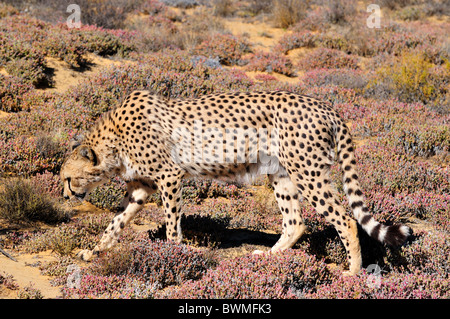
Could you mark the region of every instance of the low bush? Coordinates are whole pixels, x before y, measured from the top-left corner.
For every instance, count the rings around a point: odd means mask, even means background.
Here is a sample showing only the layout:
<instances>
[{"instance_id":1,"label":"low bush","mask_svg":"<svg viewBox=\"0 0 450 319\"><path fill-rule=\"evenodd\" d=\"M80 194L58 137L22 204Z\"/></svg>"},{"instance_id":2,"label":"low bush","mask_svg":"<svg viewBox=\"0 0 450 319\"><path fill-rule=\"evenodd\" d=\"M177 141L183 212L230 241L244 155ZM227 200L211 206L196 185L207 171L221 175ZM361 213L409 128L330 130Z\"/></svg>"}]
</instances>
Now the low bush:
<instances>
[{"instance_id":1,"label":"low bush","mask_svg":"<svg viewBox=\"0 0 450 319\"><path fill-rule=\"evenodd\" d=\"M368 208L380 222L385 222L389 224L405 223L410 218L427 219L434 222L436 227L440 229L448 230L449 224L444 218L448 218L448 210L450 206L450 199L448 195L442 195L424 191L418 191L411 193L404 192L396 194L392 194L385 188L377 187L366 193Z\"/></svg>"},{"instance_id":2,"label":"low bush","mask_svg":"<svg viewBox=\"0 0 450 319\"><path fill-rule=\"evenodd\" d=\"M354 17L356 14L356 7L357 5L355 0L339 0L335 1L328 1L327 6L325 10L325 14L326 20L332 23L337 24L341 24L349 21L350 17Z\"/></svg>"},{"instance_id":3,"label":"low bush","mask_svg":"<svg viewBox=\"0 0 450 319\"><path fill-rule=\"evenodd\" d=\"M189 280L199 280L214 262L212 255L200 250L192 248L182 244L176 244L172 242L149 241L143 233L134 237L134 241L125 238L126 245L119 244L109 252L104 253L87 268L83 269L78 287L64 289L65 298L143 298L154 297L156 291L172 285L179 285Z\"/></svg>"},{"instance_id":4,"label":"low bush","mask_svg":"<svg viewBox=\"0 0 450 319\"><path fill-rule=\"evenodd\" d=\"M206 39L195 48L195 52L198 54L213 58L219 58L220 62L225 65L238 65L242 63L242 59L244 54L250 51L249 47L249 43L243 38L228 34L215 34Z\"/></svg>"},{"instance_id":5,"label":"low bush","mask_svg":"<svg viewBox=\"0 0 450 319\"><path fill-rule=\"evenodd\" d=\"M5 18L5 17L18 14L19 12L14 6L4 3L0 3L0 18Z\"/></svg>"},{"instance_id":6,"label":"low bush","mask_svg":"<svg viewBox=\"0 0 450 319\"><path fill-rule=\"evenodd\" d=\"M22 110L22 105L23 95L33 89L33 86L25 80L19 77L11 76L5 76L0 73L0 110L7 112L17 112Z\"/></svg>"},{"instance_id":7,"label":"low bush","mask_svg":"<svg viewBox=\"0 0 450 319\"><path fill-rule=\"evenodd\" d=\"M79 284L73 288L65 286L63 289L63 298L68 299L132 299L141 298L146 299L155 297L154 296L155 287L138 278L127 276L119 276L117 275L105 276L85 274L81 276Z\"/></svg>"},{"instance_id":8,"label":"low bush","mask_svg":"<svg viewBox=\"0 0 450 319\"><path fill-rule=\"evenodd\" d=\"M114 178L114 179L104 185L100 186L95 189L90 193L88 201L94 205L98 207L103 209L112 210L118 207L123 199L126 191L126 187L125 183L118 178Z\"/></svg>"},{"instance_id":9,"label":"low bush","mask_svg":"<svg viewBox=\"0 0 450 319\"><path fill-rule=\"evenodd\" d=\"M0 286L13 290L17 290L19 287L15 281L15 280L12 275L7 274L2 272L1 274L0 272Z\"/></svg>"},{"instance_id":10,"label":"low bush","mask_svg":"<svg viewBox=\"0 0 450 319\"><path fill-rule=\"evenodd\" d=\"M66 62L69 67L74 69L84 67L89 63L85 55L88 51L86 47L80 43L79 38L76 34L67 32L64 28L57 28L53 27L48 31L48 35L40 41L35 41L31 44L40 50L40 52L47 56L56 58Z\"/></svg>"},{"instance_id":11,"label":"low bush","mask_svg":"<svg viewBox=\"0 0 450 319\"><path fill-rule=\"evenodd\" d=\"M30 284L20 289L19 290L17 297L20 299L42 299L45 297L44 296L40 290L36 288L35 288L33 283L30 283Z\"/></svg>"},{"instance_id":12,"label":"low bush","mask_svg":"<svg viewBox=\"0 0 450 319\"><path fill-rule=\"evenodd\" d=\"M167 289L158 293L156 297L168 298L243 299L278 298L282 299L291 298L301 298L307 291L314 291L316 286L331 280L332 276L324 263L311 256L299 251L287 250L281 254L238 257L222 261L216 268L208 270L200 280L194 281L190 280L180 286Z\"/></svg>"},{"instance_id":13,"label":"low bush","mask_svg":"<svg viewBox=\"0 0 450 319\"><path fill-rule=\"evenodd\" d=\"M19 15L0 21L0 29L6 31L0 39L4 37L7 41L0 51L0 64L3 59L5 67L10 74L21 76L37 85L42 84L38 81L45 80L51 85L51 79L45 74L46 70L44 56L54 57L63 60L72 68L85 67L88 63L86 52L92 52L101 56L118 54L123 57L135 49L133 42L134 32L119 30L108 30L96 26L84 25L80 28L69 29L65 23L53 24L44 22L25 15Z\"/></svg>"},{"instance_id":14,"label":"low bush","mask_svg":"<svg viewBox=\"0 0 450 319\"><path fill-rule=\"evenodd\" d=\"M45 64L43 57L38 57L35 59L30 59L22 58L9 61L4 65L6 72L10 75L21 78L28 82L36 87L47 87L52 85L52 82L45 72Z\"/></svg>"},{"instance_id":15,"label":"low bush","mask_svg":"<svg viewBox=\"0 0 450 319\"><path fill-rule=\"evenodd\" d=\"M301 30L292 32L287 34L280 38L274 49L276 51L286 53L291 50L304 47L311 48L317 47L321 48L330 49L341 51L351 54L359 54L359 52L353 48L353 44L341 34L332 31L325 33L319 33L301 29Z\"/></svg>"},{"instance_id":16,"label":"low bush","mask_svg":"<svg viewBox=\"0 0 450 319\"><path fill-rule=\"evenodd\" d=\"M236 11L236 5L233 0L214 0L212 1L213 15L221 17L224 17L233 15Z\"/></svg>"},{"instance_id":17,"label":"low bush","mask_svg":"<svg viewBox=\"0 0 450 319\"><path fill-rule=\"evenodd\" d=\"M59 255L63 256L70 255L76 249L93 249L102 234L111 221L113 217L111 213L101 213L101 214L86 216L79 218L74 217L71 222L62 224L57 228L52 228L44 231L40 231L27 236L23 241L24 250L30 253L36 253L41 251L50 250L57 252Z\"/></svg>"},{"instance_id":18,"label":"low bush","mask_svg":"<svg viewBox=\"0 0 450 319\"><path fill-rule=\"evenodd\" d=\"M9 75L21 78L26 82L35 86L50 85L50 79L45 72L46 70L44 55L29 44L4 33L0 33L0 66L4 67L6 71Z\"/></svg>"},{"instance_id":19,"label":"low bush","mask_svg":"<svg viewBox=\"0 0 450 319\"><path fill-rule=\"evenodd\" d=\"M450 13L450 10L445 1L435 0L431 0L433 1L426 1L425 4L424 10L426 15L429 16L440 16L447 15L447 17Z\"/></svg>"},{"instance_id":20,"label":"low bush","mask_svg":"<svg viewBox=\"0 0 450 319\"><path fill-rule=\"evenodd\" d=\"M358 100L358 94L356 90L337 86L310 86L299 82L295 87L291 87L287 88L294 92L310 96L326 101L332 105L336 105L341 103L352 104L354 105L352 110L358 110L358 106L353 104L354 103ZM344 119L348 119L347 115L351 114L346 114Z\"/></svg>"},{"instance_id":21,"label":"low bush","mask_svg":"<svg viewBox=\"0 0 450 319\"><path fill-rule=\"evenodd\" d=\"M263 71L269 73L275 72L281 74L288 76L294 76L295 74L294 67L292 61L287 57L280 54L258 51L247 57L249 63L245 66L245 70L252 71Z\"/></svg>"},{"instance_id":22,"label":"low bush","mask_svg":"<svg viewBox=\"0 0 450 319\"><path fill-rule=\"evenodd\" d=\"M9 173L15 175L23 175L30 176L38 173L42 173L47 170L54 173L58 172L62 164L65 151L60 142L45 134L35 133L39 136L28 137L24 136L19 136L7 139L0 139L0 172Z\"/></svg>"},{"instance_id":23,"label":"low bush","mask_svg":"<svg viewBox=\"0 0 450 319\"><path fill-rule=\"evenodd\" d=\"M274 49L276 52L280 52L284 54L291 50L303 47L311 48L316 47L317 35L312 32L308 30L303 30L305 31L300 31L296 32L288 33L282 36L276 45Z\"/></svg>"},{"instance_id":24,"label":"low bush","mask_svg":"<svg viewBox=\"0 0 450 319\"><path fill-rule=\"evenodd\" d=\"M421 235L410 245L402 247L400 254L405 260L405 263L400 271L404 271L408 269L416 269L430 275L435 275L443 278L448 277L450 266L448 262L448 258L450 246L450 237L448 233L448 227L446 231L433 230Z\"/></svg>"},{"instance_id":25,"label":"low bush","mask_svg":"<svg viewBox=\"0 0 450 319\"><path fill-rule=\"evenodd\" d=\"M187 9L188 8L192 8L197 6L200 5L199 1L195 0L161 0L161 2L168 6L172 6L174 7Z\"/></svg>"},{"instance_id":26,"label":"low bush","mask_svg":"<svg viewBox=\"0 0 450 319\"><path fill-rule=\"evenodd\" d=\"M383 276L380 274L363 273L357 276L341 277L336 278L333 283L319 286L316 292L306 294L305 298L344 299L423 299L448 298L450 293L449 286L449 279L438 277L433 274L425 274L418 271L411 273L400 273L396 272Z\"/></svg>"},{"instance_id":27,"label":"low bush","mask_svg":"<svg viewBox=\"0 0 450 319\"><path fill-rule=\"evenodd\" d=\"M361 182L369 189L377 185L385 187L392 193L413 192L423 190L444 194L450 191L450 183L448 173L440 168L428 163L415 160L410 156L406 156L400 152L398 148L392 147L379 142L373 142L358 148L356 155L360 164L358 168L361 172ZM387 166L392 174L386 174L386 168Z\"/></svg>"},{"instance_id":28,"label":"low bush","mask_svg":"<svg viewBox=\"0 0 450 319\"><path fill-rule=\"evenodd\" d=\"M43 262L39 267L41 274L52 277L49 283L55 286L61 286L66 285L71 281L67 278L70 273L70 269L80 269L76 264L74 258L67 256L58 256L56 260L53 260L49 262Z\"/></svg>"},{"instance_id":29,"label":"low bush","mask_svg":"<svg viewBox=\"0 0 450 319\"><path fill-rule=\"evenodd\" d=\"M423 17L423 9L418 6L409 6L404 8L403 8L396 13L397 17L402 20L407 21L414 21L418 20Z\"/></svg>"},{"instance_id":30,"label":"low bush","mask_svg":"<svg viewBox=\"0 0 450 319\"><path fill-rule=\"evenodd\" d=\"M132 262L128 273L141 276L146 280L152 283L157 283L159 286L164 287L177 284L178 285L187 280L196 280L202 277L206 270L208 269L211 262L206 254L201 251L182 244L176 244L164 241L145 241L147 242L139 241L132 245Z\"/></svg>"},{"instance_id":31,"label":"low bush","mask_svg":"<svg viewBox=\"0 0 450 319\"><path fill-rule=\"evenodd\" d=\"M266 82L278 81L278 79L274 76L270 74L261 73L263 74L258 74L254 75L255 80L259 81Z\"/></svg>"},{"instance_id":32,"label":"low bush","mask_svg":"<svg viewBox=\"0 0 450 319\"><path fill-rule=\"evenodd\" d=\"M45 193L49 195L53 198L61 198L63 191L63 186L59 175L54 175L53 173L46 171L42 172L44 173L39 173L31 177L31 180L34 185Z\"/></svg>"},{"instance_id":33,"label":"low bush","mask_svg":"<svg viewBox=\"0 0 450 319\"><path fill-rule=\"evenodd\" d=\"M307 72L301 76L301 80L305 85L310 86L318 86L322 87L327 86L338 86L343 88L347 88L357 90L363 92L369 82L370 76L366 73L360 70L348 69L344 68L338 69L318 68L320 69L314 69Z\"/></svg>"},{"instance_id":34,"label":"low bush","mask_svg":"<svg viewBox=\"0 0 450 319\"><path fill-rule=\"evenodd\" d=\"M272 16L275 26L283 28L286 28L297 23L300 20L306 16L306 12L309 8L307 2L299 0L274 0L272 4L272 11L271 9Z\"/></svg>"},{"instance_id":35,"label":"low bush","mask_svg":"<svg viewBox=\"0 0 450 319\"><path fill-rule=\"evenodd\" d=\"M134 10L139 8L139 6L144 1L128 0L95 1L84 0L80 0L76 3L82 8L82 24L93 25L105 28L112 29L120 29L124 27L124 22L128 14L132 13Z\"/></svg>"},{"instance_id":36,"label":"low bush","mask_svg":"<svg viewBox=\"0 0 450 319\"><path fill-rule=\"evenodd\" d=\"M21 98L21 106L24 111L14 114L6 119L0 117L0 136L6 138L5 142L27 138L34 135L47 135L53 137L55 142L60 143L65 151L69 139L78 130L85 130L92 125L92 119L88 116L89 114L87 107L67 96L38 90L33 90L24 94Z\"/></svg>"},{"instance_id":37,"label":"low bush","mask_svg":"<svg viewBox=\"0 0 450 319\"><path fill-rule=\"evenodd\" d=\"M69 29L69 34L76 42L74 43L82 49L80 50L85 50L101 56L112 56L110 55L126 56L130 52L136 49L134 42L137 33L132 31L120 30L109 30L89 25L85 25L78 29ZM67 30L65 25L58 25L60 29L59 32Z\"/></svg>"},{"instance_id":38,"label":"low bush","mask_svg":"<svg viewBox=\"0 0 450 319\"><path fill-rule=\"evenodd\" d=\"M0 216L8 221L13 223L24 224L37 221L41 221L47 223L57 223L67 219L66 214L57 207L55 202L39 189L28 181L21 179L9 179L1 182L0 187Z\"/></svg>"},{"instance_id":39,"label":"low bush","mask_svg":"<svg viewBox=\"0 0 450 319\"><path fill-rule=\"evenodd\" d=\"M407 154L428 157L444 153L450 153L450 130L448 126L444 124L442 125L412 125L406 122L403 126L399 125L394 126L390 133L386 138L386 142L399 147Z\"/></svg>"},{"instance_id":40,"label":"low bush","mask_svg":"<svg viewBox=\"0 0 450 319\"><path fill-rule=\"evenodd\" d=\"M410 31L397 26L393 24L392 28L386 30L378 37L372 38L372 49L371 55L382 53L385 53L397 55L402 55L404 51L418 49L422 47L430 45L435 46L438 41L438 37L433 33L426 33Z\"/></svg>"},{"instance_id":41,"label":"low bush","mask_svg":"<svg viewBox=\"0 0 450 319\"><path fill-rule=\"evenodd\" d=\"M405 52L402 56L394 61L393 64L384 66L377 70L377 78L369 85L373 86L382 85L394 95L404 102L414 102L418 100L426 103L435 100L438 96L446 94L446 83L444 79L449 77L450 68L447 66L443 67L446 71L439 75L435 73L433 66L423 55L412 52Z\"/></svg>"},{"instance_id":42,"label":"low bush","mask_svg":"<svg viewBox=\"0 0 450 319\"><path fill-rule=\"evenodd\" d=\"M219 197L232 198L237 198L245 196L248 194L245 190L239 188L233 184L223 183L211 180L196 180L184 180L182 185L183 189L182 197L186 200L191 203L198 204L203 200L207 198L215 198Z\"/></svg>"},{"instance_id":43,"label":"low bush","mask_svg":"<svg viewBox=\"0 0 450 319\"><path fill-rule=\"evenodd\" d=\"M309 70L319 68L339 69L343 68L350 69L358 69L358 60L355 56L349 55L337 50L324 48L319 48L299 60L298 67L301 70Z\"/></svg>"},{"instance_id":44,"label":"low bush","mask_svg":"<svg viewBox=\"0 0 450 319\"><path fill-rule=\"evenodd\" d=\"M327 17L327 6L319 6L314 8L309 9L306 17L291 27L293 33L302 32L306 30L309 31L320 31L321 33L325 32L330 29L330 23Z\"/></svg>"},{"instance_id":45,"label":"low bush","mask_svg":"<svg viewBox=\"0 0 450 319\"><path fill-rule=\"evenodd\" d=\"M319 47L337 50L342 51L348 54L356 54L359 52L354 52L353 47L351 41L341 34L335 31L331 31L323 34L318 34L316 42L316 46Z\"/></svg>"},{"instance_id":46,"label":"low bush","mask_svg":"<svg viewBox=\"0 0 450 319\"><path fill-rule=\"evenodd\" d=\"M197 214L209 216L214 219L221 220L226 220L230 228L245 228L255 230L271 229L269 230L279 231L280 225L279 208L272 197L266 198L262 200L257 200L249 195L244 195L246 196L235 198L232 197L224 200L220 198L209 200L201 205L190 207L188 212L187 210L184 214Z\"/></svg>"}]
</instances>

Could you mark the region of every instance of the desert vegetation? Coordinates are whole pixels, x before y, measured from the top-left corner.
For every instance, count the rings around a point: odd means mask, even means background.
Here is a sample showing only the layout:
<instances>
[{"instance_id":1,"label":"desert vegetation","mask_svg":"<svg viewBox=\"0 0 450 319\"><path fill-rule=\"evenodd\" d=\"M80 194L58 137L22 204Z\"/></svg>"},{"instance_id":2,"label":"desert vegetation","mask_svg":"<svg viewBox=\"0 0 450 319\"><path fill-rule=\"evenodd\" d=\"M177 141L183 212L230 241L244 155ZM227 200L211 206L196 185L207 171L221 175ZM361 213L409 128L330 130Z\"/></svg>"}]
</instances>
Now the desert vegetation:
<instances>
[{"instance_id":1,"label":"desert vegetation","mask_svg":"<svg viewBox=\"0 0 450 319\"><path fill-rule=\"evenodd\" d=\"M68 28L67 2L42 0L14 1L0 2L0 248L18 259L48 253L52 259L38 259L29 267L38 267L63 298L398 298L450 298L450 40L449 7L447 1L379 1L382 14L379 28L367 27L367 1L233 0L152 0L76 1L81 9L81 28ZM292 249L277 255L250 255L254 249L269 249L276 241L281 231L281 215L265 175L252 185L229 184L212 181L184 181L182 225L185 237L181 245L164 241L164 216L159 195L155 194L123 234L118 245L89 264L78 261L74 255L81 249L92 249L114 215L114 210L125 192L124 182L117 178L96 189L81 207L71 207L61 199L62 186L58 175L71 138L88 129L102 114L122 101L128 93L137 89L146 89L168 98L197 97L207 93L272 90L286 90L326 100L340 113L355 139L357 166L367 204L376 219L388 224L405 223L414 229L414 234L404 246L396 248L383 246L360 231L364 270L355 277L342 277L342 269L346 267L345 251L335 230L305 202L301 202L302 213L309 230ZM46 298L37 285L18 285L18 274L3 270L2 264L10 261L0 253L0 296L27 298ZM338 164L331 167L333 180L348 211Z\"/></svg>"}]
</instances>

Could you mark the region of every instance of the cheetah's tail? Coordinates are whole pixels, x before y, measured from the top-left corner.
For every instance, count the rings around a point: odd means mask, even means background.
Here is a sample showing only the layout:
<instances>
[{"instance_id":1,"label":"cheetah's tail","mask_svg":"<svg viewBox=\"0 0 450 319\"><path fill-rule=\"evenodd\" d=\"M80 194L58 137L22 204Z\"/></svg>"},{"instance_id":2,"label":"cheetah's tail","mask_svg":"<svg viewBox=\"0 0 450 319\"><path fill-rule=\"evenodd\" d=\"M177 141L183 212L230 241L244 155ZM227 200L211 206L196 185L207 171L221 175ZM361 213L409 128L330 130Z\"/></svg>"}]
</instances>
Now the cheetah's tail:
<instances>
[{"instance_id":1,"label":"cheetah's tail","mask_svg":"<svg viewBox=\"0 0 450 319\"><path fill-rule=\"evenodd\" d=\"M375 220L364 203L364 200L355 167L356 163L354 156L354 150L351 136L347 128L336 128L337 153L340 165L343 171L343 182L344 190L346 194L354 216L363 229L372 237L383 243L393 246L398 246L404 243L411 233L411 228L400 224L389 226L384 225Z\"/></svg>"}]
</instances>

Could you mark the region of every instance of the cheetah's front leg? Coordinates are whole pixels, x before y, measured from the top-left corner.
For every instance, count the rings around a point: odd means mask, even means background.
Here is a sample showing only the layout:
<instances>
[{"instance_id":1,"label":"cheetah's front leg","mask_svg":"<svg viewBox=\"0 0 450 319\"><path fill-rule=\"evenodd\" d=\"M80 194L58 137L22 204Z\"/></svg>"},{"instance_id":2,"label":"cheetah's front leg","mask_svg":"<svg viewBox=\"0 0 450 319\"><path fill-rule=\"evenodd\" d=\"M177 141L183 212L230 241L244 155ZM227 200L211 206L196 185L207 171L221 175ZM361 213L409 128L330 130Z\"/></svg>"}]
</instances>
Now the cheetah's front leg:
<instances>
[{"instance_id":1,"label":"cheetah's front leg","mask_svg":"<svg viewBox=\"0 0 450 319\"><path fill-rule=\"evenodd\" d=\"M81 259L87 261L91 259L95 255L112 247L118 242L118 239L124 228L136 214L144 205L149 195L156 191L156 187L145 183L134 181L127 184L127 192L119 208L119 214L114 217L104 233L98 245L95 246L93 250L82 250L76 255Z\"/></svg>"}]
</instances>

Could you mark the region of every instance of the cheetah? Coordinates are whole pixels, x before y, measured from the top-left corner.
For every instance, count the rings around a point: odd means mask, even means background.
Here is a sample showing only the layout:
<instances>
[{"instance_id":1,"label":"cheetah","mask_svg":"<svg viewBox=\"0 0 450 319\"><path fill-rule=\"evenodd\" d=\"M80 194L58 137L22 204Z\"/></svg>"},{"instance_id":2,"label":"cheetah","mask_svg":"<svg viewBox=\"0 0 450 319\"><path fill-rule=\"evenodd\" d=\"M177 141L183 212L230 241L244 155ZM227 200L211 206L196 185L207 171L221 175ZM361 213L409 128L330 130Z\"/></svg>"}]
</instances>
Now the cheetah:
<instances>
[{"instance_id":1,"label":"cheetah","mask_svg":"<svg viewBox=\"0 0 450 319\"><path fill-rule=\"evenodd\" d=\"M182 235L180 222L181 186L183 178L204 178L250 182L254 178L263 174L267 175L274 190L275 197L282 214L282 234L269 253L275 253L292 247L307 229L301 215L300 200L305 199L335 227L346 250L349 268L346 274L357 274L361 268L362 261L357 228L357 222L372 237L383 243L394 246L402 244L410 234L410 228L404 225L383 225L373 218L365 204L355 168L354 148L349 130L337 113L326 103L311 97L283 91L213 94L191 99L167 99L153 94L148 91L133 91L123 102L100 118L86 134L82 140L75 140L71 145L72 151L62 165L60 176L64 184L64 198L74 200L83 200L92 189L116 176L120 177L127 183L127 191L116 215L93 250L83 250L77 255L85 261L113 246L124 228L143 206L150 195L159 190L165 214L167 239L181 243ZM336 159L343 171L343 184L353 215L349 215L340 203L330 179L330 167Z\"/></svg>"}]
</instances>

